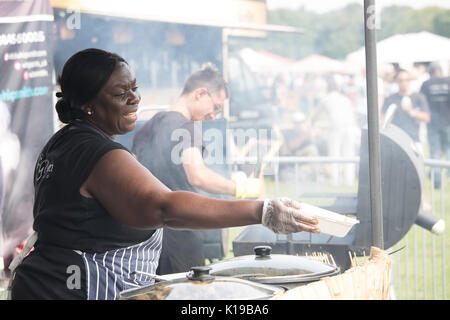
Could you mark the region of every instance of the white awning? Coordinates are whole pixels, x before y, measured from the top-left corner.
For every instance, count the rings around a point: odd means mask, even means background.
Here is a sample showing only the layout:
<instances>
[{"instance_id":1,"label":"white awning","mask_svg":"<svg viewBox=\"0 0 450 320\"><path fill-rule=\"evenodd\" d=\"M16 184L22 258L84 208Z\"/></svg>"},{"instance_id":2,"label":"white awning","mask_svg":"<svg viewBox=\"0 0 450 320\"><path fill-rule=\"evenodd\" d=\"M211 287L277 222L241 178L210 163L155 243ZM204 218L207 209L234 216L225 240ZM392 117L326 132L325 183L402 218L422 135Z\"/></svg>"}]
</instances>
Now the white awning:
<instances>
[{"instance_id":1,"label":"white awning","mask_svg":"<svg viewBox=\"0 0 450 320\"><path fill-rule=\"evenodd\" d=\"M398 34L378 42L377 43L377 61L380 63L398 63L411 64L415 62L446 61L450 61L450 39L446 37L441 36L428 32L424 32L404 34ZM347 56L347 60L362 64L364 64L365 58L365 48L363 47L351 53Z\"/></svg>"}]
</instances>

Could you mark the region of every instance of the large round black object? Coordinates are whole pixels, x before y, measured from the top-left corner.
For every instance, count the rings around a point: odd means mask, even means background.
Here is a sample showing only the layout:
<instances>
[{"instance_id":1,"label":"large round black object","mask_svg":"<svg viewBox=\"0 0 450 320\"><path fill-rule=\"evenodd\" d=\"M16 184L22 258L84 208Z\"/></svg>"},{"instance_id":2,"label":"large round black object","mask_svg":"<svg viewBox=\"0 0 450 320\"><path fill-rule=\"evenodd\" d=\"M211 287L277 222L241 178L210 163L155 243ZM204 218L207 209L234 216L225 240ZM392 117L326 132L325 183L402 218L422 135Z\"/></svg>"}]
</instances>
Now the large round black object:
<instances>
[{"instance_id":1,"label":"large round black object","mask_svg":"<svg viewBox=\"0 0 450 320\"><path fill-rule=\"evenodd\" d=\"M391 124L380 132L381 183L382 196L383 229L384 249L388 249L402 239L416 221L419 212L422 196L422 191L424 180L424 170L423 155L416 147L412 139L401 129ZM360 223L356 228L355 245L369 247L372 243L372 239L369 168L367 130L363 130L362 135L360 156L357 217Z\"/></svg>"}]
</instances>

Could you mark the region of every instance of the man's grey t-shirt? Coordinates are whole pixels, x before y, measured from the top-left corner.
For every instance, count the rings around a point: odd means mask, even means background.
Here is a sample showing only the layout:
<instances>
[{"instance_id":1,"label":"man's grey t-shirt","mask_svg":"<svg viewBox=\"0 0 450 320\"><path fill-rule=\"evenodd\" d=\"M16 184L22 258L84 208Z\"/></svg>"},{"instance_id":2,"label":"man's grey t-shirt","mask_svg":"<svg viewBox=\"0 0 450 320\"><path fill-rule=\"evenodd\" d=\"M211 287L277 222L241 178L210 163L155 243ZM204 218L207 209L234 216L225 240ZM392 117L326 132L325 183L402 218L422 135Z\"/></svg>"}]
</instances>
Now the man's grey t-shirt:
<instances>
[{"instance_id":1,"label":"man's grey t-shirt","mask_svg":"<svg viewBox=\"0 0 450 320\"><path fill-rule=\"evenodd\" d=\"M406 132L414 141L419 141L419 133L420 121L412 117L406 112L401 107L403 97L398 92L386 98L382 109L382 113L386 113L387 110L391 104L398 105L391 123L395 125ZM425 96L420 93L414 93L409 96L414 109L424 112L429 112L429 108Z\"/></svg>"},{"instance_id":2,"label":"man's grey t-shirt","mask_svg":"<svg viewBox=\"0 0 450 320\"><path fill-rule=\"evenodd\" d=\"M201 127L195 122L187 119L181 113L173 111L163 111L155 115L136 132L133 142L132 151L137 157L140 163L150 170L152 174L173 191L180 190L196 192L197 190L189 183L181 161L181 152L186 149L192 147L197 147L203 152L202 134Z\"/></svg>"}]
</instances>

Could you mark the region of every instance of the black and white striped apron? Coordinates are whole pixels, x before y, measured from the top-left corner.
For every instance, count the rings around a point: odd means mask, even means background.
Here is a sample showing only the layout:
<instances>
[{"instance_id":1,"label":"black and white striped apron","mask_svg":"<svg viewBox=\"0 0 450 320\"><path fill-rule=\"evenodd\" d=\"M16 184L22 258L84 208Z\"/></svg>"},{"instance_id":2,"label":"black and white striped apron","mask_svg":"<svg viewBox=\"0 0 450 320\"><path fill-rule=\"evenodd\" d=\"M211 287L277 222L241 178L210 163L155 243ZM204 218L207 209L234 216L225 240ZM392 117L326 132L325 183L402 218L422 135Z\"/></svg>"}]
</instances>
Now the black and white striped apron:
<instances>
[{"instance_id":1,"label":"black and white striped apron","mask_svg":"<svg viewBox=\"0 0 450 320\"><path fill-rule=\"evenodd\" d=\"M152 236L147 240L138 244L129 247L107 251L103 253L89 253L76 251L82 256L86 271L86 287L88 300L106 300L119 299L120 292L127 289L135 288L154 283L154 278L146 274L155 274L158 264L161 248L163 229L161 228L156 230Z\"/></svg>"}]
</instances>

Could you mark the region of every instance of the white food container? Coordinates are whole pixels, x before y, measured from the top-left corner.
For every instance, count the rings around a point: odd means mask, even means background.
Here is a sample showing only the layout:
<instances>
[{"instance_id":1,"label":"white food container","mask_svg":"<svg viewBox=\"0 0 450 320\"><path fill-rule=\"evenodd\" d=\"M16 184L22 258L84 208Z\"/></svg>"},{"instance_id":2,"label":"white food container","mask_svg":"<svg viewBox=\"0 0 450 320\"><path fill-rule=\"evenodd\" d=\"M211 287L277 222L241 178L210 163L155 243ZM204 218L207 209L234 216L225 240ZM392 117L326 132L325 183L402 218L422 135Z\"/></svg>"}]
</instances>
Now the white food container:
<instances>
[{"instance_id":1,"label":"white food container","mask_svg":"<svg viewBox=\"0 0 450 320\"><path fill-rule=\"evenodd\" d=\"M303 213L309 216L315 216L318 221L318 227L321 233L326 233L338 237L344 237L350 230L355 224L359 223L359 220L340 214L327 210L305 203L301 203L301 209Z\"/></svg>"}]
</instances>

